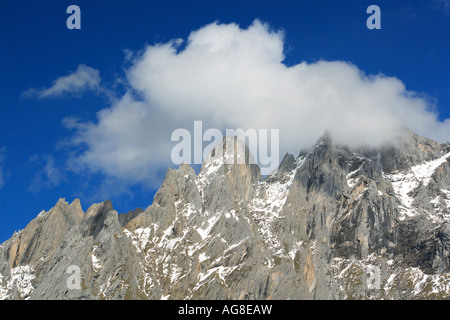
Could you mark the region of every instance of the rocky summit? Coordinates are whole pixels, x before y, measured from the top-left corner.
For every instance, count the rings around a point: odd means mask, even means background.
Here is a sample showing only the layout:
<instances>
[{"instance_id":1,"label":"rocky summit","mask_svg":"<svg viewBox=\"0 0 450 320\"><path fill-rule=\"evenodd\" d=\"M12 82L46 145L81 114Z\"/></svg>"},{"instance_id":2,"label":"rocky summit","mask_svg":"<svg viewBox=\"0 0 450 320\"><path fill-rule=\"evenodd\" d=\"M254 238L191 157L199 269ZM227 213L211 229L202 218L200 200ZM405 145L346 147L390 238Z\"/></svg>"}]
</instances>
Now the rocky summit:
<instances>
[{"instance_id":1,"label":"rocky summit","mask_svg":"<svg viewBox=\"0 0 450 320\"><path fill-rule=\"evenodd\" d=\"M110 201L94 204L84 212L78 199L69 204L61 198L50 211L43 211L22 230L0 245L0 299L426 299L450 299L450 143L441 144L409 132L398 141L382 147L353 149L333 142L326 134L310 149L301 151L297 156L286 154L276 172L263 178L257 164L229 164L222 152L230 138L226 138L214 148L198 174L187 164L167 171L164 182L147 209L118 214Z\"/></svg>"}]
</instances>

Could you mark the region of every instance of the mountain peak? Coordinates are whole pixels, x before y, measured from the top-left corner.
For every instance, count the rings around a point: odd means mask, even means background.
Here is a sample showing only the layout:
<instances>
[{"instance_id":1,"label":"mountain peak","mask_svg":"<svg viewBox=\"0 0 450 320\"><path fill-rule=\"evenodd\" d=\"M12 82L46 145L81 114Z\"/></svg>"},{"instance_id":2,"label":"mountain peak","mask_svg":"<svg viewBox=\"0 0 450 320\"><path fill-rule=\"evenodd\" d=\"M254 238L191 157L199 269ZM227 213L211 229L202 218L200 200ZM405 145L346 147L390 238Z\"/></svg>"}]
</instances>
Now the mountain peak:
<instances>
[{"instance_id":1,"label":"mountain peak","mask_svg":"<svg viewBox=\"0 0 450 320\"><path fill-rule=\"evenodd\" d=\"M333 143L330 133L325 133L311 149L302 151L298 157L286 153L275 173L263 179L256 164L236 163L237 159L249 159L249 148L234 137L225 137L210 152L197 176L189 165L183 163L176 169L168 169L164 182L148 208L118 215L109 200L90 206L84 214L79 201L75 199L70 205L62 198L49 212L42 213L23 230L0 246L0 299L63 299L67 298L106 299L393 299L450 298L450 227L450 147L407 132L403 139L385 146L353 148ZM82 287L77 292L66 287L67 268L74 265L82 268ZM374 283L368 281L374 274L378 277Z\"/></svg>"},{"instance_id":2,"label":"mountain peak","mask_svg":"<svg viewBox=\"0 0 450 320\"><path fill-rule=\"evenodd\" d=\"M254 157L247 145L240 139L236 136L226 136L211 149L202 165L199 176L204 178L215 175L219 172L221 174L228 175L234 179L238 176L249 176L253 180L257 180L261 178L259 166L257 165Z\"/></svg>"},{"instance_id":3,"label":"mountain peak","mask_svg":"<svg viewBox=\"0 0 450 320\"><path fill-rule=\"evenodd\" d=\"M241 140L238 136L225 136L210 150L204 161L202 165L202 169L207 166L213 165L234 164L245 164L247 165L256 163L255 159L245 142Z\"/></svg>"},{"instance_id":4,"label":"mountain peak","mask_svg":"<svg viewBox=\"0 0 450 320\"><path fill-rule=\"evenodd\" d=\"M331 133L327 130L324 131L324 132L319 138L316 143L316 145L326 144L327 145L331 145L333 144L332 137Z\"/></svg>"}]
</instances>

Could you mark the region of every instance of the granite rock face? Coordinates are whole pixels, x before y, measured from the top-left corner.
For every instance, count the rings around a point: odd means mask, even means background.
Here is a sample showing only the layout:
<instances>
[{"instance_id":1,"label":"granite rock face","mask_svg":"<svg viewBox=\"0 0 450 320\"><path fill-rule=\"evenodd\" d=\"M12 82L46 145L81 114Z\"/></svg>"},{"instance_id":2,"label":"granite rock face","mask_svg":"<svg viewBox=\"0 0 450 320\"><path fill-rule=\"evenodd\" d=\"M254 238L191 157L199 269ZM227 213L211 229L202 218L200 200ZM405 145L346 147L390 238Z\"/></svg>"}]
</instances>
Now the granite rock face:
<instances>
[{"instance_id":1,"label":"granite rock face","mask_svg":"<svg viewBox=\"0 0 450 320\"><path fill-rule=\"evenodd\" d=\"M450 144L441 144L408 132L399 142L382 148L361 148L357 150L334 144L328 135L324 135L312 149L300 152L298 156L286 154L276 172L263 179L256 164L234 164L229 157L237 158L241 153L227 154L225 145L232 139L226 138L214 148L197 175L190 166L183 164L176 170L169 169L160 189L147 209L118 214L109 201L93 205L84 213L78 199L70 204L61 198L51 210L42 212L23 230L16 233L0 246L0 299L445 299L450 297ZM245 146L235 140L235 151L248 152Z\"/></svg>"}]
</instances>

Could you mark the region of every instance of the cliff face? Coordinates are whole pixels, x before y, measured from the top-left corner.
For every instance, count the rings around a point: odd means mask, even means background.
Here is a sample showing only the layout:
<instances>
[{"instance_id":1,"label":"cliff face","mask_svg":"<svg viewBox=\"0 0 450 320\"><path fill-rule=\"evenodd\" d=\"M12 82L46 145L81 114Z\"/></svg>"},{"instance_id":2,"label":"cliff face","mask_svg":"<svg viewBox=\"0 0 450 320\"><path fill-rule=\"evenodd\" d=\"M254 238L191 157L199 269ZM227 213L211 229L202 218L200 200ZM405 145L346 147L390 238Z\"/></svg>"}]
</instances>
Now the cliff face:
<instances>
[{"instance_id":1,"label":"cliff face","mask_svg":"<svg viewBox=\"0 0 450 320\"><path fill-rule=\"evenodd\" d=\"M262 178L257 165L227 164L221 152L212 151L197 176L192 168L184 164L175 170L169 169L162 185L149 208L118 215L109 201L93 205L84 213L77 199L71 205L61 199L49 212L42 212L23 230L15 234L0 246L0 299L366 299L450 298L450 145L437 143L409 132L398 144L377 149L363 148L356 150L334 144L325 134L311 150L303 151L296 157L289 154L285 156L278 171L266 178ZM214 150L220 150L228 140L224 139Z\"/></svg>"}]
</instances>

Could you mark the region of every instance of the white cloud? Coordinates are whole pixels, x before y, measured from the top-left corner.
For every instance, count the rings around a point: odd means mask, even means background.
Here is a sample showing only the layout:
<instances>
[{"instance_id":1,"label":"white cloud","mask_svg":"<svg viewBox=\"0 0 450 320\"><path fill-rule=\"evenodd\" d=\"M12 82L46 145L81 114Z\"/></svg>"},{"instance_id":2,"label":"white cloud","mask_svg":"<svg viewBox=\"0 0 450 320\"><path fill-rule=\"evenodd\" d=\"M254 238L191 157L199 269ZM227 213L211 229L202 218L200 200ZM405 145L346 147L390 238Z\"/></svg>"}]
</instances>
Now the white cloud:
<instances>
[{"instance_id":1,"label":"white cloud","mask_svg":"<svg viewBox=\"0 0 450 320\"><path fill-rule=\"evenodd\" d=\"M88 90L98 90L101 80L99 75L99 71L88 66L80 64L76 70L68 75L60 77L53 82L52 87L39 89L31 88L24 92L24 95L29 96L35 96L39 98L53 98L65 95L79 96L82 93Z\"/></svg>"},{"instance_id":2,"label":"white cloud","mask_svg":"<svg viewBox=\"0 0 450 320\"><path fill-rule=\"evenodd\" d=\"M95 172L102 172L112 177L118 177L128 181L140 181L156 178L158 166L168 166L167 159L164 155L170 155L171 145L170 141L171 127L170 120L157 110L153 110L146 102L135 100L127 93L123 98L117 101L109 108L101 110L97 115L98 123L83 123L71 118L66 118L64 122L67 128L76 129L77 135L70 143L77 145L84 145L88 148L83 154L73 158L69 162L70 169L75 171L82 167L87 167Z\"/></svg>"},{"instance_id":3,"label":"white cloud","mask_svg":"<svg viewBox=\"0 0 450 320\"><path fill-rule=\"evenodd\" d=\"M174 144L170 140L170 133L177 128L192 128L194 120L203 120L204 128L233 128L280 129L281 152L298 153L301 148L310 146L328 129L335 141L353 146L362 145L377 145L393 140L403 125L416 132L439 141L450 140L450 119L440 122L428 103L408 90L399 79L382 75L367 75L355 65L344 61L320 61L312 63L303 62L293 66L285 66L283 52L284 40L283 32L273 30L257 20L245 30L234 24L224 24L212 23L192 32L186 42L179 39L166 43L149 46L136 58L127 73L127 80L131 89L128 93L110 107L100 111L96 123L86 123L66 120L66 124L77 131L73 143L85 146L83 153L71 160L74 168L87 167L114 177L134 182L152 180L156 168L170 166L170 151Z\"/></svg>"}]
</instances>

